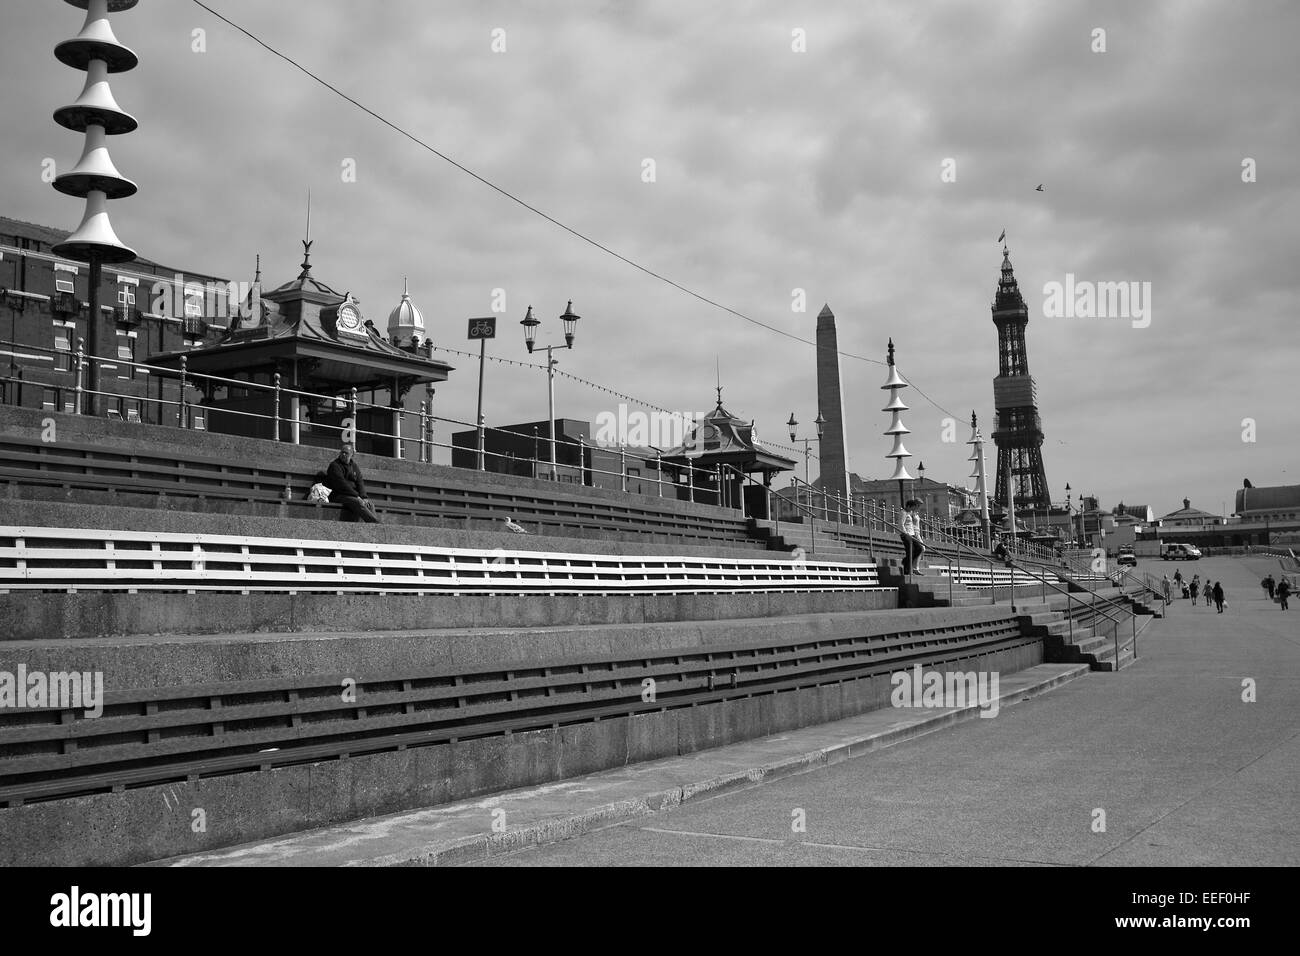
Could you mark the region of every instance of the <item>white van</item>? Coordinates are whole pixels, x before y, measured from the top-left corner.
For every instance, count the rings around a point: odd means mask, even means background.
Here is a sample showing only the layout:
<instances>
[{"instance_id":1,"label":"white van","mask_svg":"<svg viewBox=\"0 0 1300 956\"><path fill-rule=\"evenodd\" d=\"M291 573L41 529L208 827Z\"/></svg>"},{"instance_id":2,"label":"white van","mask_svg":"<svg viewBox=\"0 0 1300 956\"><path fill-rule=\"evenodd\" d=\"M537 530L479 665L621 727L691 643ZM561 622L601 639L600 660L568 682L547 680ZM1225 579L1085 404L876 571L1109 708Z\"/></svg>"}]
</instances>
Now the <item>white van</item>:
<instances>
[{"instance_id":1,"label":"white van","mask_svg":"<svg viewBox=\"0 0 1300 956\"><path fill-rule=\"evenodd\" d=\"M1199 560L1202 555L1199 549L1192 545L1183 543L1162 544L1161 554L1162 560Z\"/></svg>"}]
</instances>

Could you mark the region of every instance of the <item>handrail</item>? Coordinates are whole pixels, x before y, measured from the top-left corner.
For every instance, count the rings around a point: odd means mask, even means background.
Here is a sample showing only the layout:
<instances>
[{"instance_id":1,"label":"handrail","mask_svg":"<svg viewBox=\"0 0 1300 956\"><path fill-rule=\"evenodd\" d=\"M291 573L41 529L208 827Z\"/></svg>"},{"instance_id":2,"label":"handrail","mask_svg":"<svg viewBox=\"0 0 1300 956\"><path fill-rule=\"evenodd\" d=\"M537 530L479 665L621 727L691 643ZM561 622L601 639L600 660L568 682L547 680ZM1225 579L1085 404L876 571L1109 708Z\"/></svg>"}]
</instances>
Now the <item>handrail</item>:
<instances>
[{"instance_id":1,"label":"handrail","mask_svg":"<svg viewBox=\"0 0 1300 956\"><path fill-rule=\"evenodd\" d=\"M963 550L968 551L979 560L988 562L990 570L990 594L992 599L991 603L996 605L997 601L993 575L993 559L991 555L982 555L965 545L958 539L948 536L950 541L957 546L959 557ZM1009 585L1009 602L1012 610L1015 611L1015 581L1013 572ZM949 601L950 607L952 602L952 588L951 559L944 555L948 562L949 572ZM945 535L942 530L937 530L936 534L942 539Z\"/></svg>"},{"instance_id":2,"label":"handrail","mask_svg":"<svg viewBox=\"0 0 1300 956\"><path fill-rule=\"evenodd\" d=\"M1117 619L1108 614L1103 607L1100 611L1106 619L1111 621L1114 625L1113 633L1114 643L1114 666L1117 671L1120 665L1120 648L1118 638L1118 628L1123 619ZM1067 589L1063 589L1043 579L1047 586L1059 591L1067 596L1067 620L1069 624L1070 641L1073 645L1073 618L1068 612L1070 600L1078 600L1081 605L1086 603L1077 598ZM1131 612L1130 617L1132 628L1132 638L1133 656L1136 661L1138 656L1137 651L1136 612ZM1100 598L1104 604L1112 600L1090 591L1094 598ZM1090 609L1097 612L1095 601L1085 605ZM1015 561L1008 561L1009 564L1015 565ZM1026 569L1026 573L1033 574Z\"/></svg>"},{"instance_id":3,"label":"handrail","mask_svg":"<svg viewBox=\"0 0 1300 956\"><path fill-rule=\"evenodd\" d=\"M478 428L476 424L436 415L422 403L420 412L360 400L354 387L348 395L314 393L289 387L278 382L264 383L190 371L183 366L178 369L114 357L89 355L80 344L74 351L0 340L0 345L15 346L60 358L66 356L70 367L60 370L76 374L76 384L38 381L10 375L0 375L0 381L33 387L56 389L75 396L72 402L74 414L83 415L81 397L86 395L137 402L144 406L176 409L177 424L184 428L191 428L190 409L273 422L275 440L280 441L280 423L293 425L294 420L278 414L269 415L242 409L198 405L186 399L185 389L202 382L252 391L338 403L351 410L352 428L321 421L301 422L314 430L372 436L399 443L415 442L423 453L428 447L432 464L432 448L444 448L453 453L467 449L433 439L432 427L435 422L468 429ZM181 390L179 399L94 389L82 383L80 370L97 363L132 369L133 378L137 372L177 381ZM360 427L355 414L361 409L371 409L397 413L399 420L395 432L378 432ZM531 463L534 478L541 472L540 466L561 465L537 456L526 458L485 450L484 455L508 461ZM692 502L698 476L716 474L713 468L704 468L685 462L669 466L687 472ZM627 479L626 465L618 472L587 465L583 453L580 463L561 467L576 469L582 474L605 475ZM421 432L414 439L400 433L408 413L414 421L417 415ZM664 483L662 456L645 461L656 469L655 483L661 497ZM515 438L526 437L516 430L484 425L485 430ZM579 442L578 449L613 447Z\"/></svg>"},{"instance_id":4,"label":"handrail","mask_svg":"<svg viewBox=\"0 0 1300 956\"><path fill-rule=\"evenodd\" d=\"M1126 579L1132 577L1137 584L1139 588L1148 592L1155 597L1159 597L1163 603L1167 603L1162 592L1158 591L1145 582L1145 580L1138 581L1133 573L1125 568L1121 568L1118 573L1121 579Z\"/></svg>"}]
</instances>

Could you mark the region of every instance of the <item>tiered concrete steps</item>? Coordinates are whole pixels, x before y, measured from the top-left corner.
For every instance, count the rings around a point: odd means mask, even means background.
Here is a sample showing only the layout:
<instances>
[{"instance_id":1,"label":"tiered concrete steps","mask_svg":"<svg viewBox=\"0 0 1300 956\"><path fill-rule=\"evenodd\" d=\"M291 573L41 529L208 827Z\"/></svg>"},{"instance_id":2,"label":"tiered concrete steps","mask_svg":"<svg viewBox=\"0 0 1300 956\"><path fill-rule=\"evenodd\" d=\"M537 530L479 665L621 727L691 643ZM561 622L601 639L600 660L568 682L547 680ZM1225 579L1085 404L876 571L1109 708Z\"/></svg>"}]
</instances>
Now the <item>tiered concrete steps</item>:
<instances>
[{"instance_id":1,"label":"tiered concrete steps","mask_svg":"<svg viewBox=\"0 0 1300 956\"><path fill-rule=\"evenodd\" d=\"M766 520L755 520L753 523L755 534L766 538L770 549L790 552L801 547L807 556L829 561L858 562L869 562L872 556L867 552L850 546L836 536L819 521L815 535L809 525L790 522L777 523Z\"/></svg>"},{"instance_id":2,"label":"tiered concrete steps","mask_svg":"<svg viewBox=\"0 0 1300 956\"><path fill-rule=\"evenodd\" d=\"M1117 661L1115 641L1111 635L1097 632L1094 628L1078 624L1071 625L1064 612L1053 608L1049 604L1024 616L1021 620L1027 634L1044 638L1046 661L1054 663L1086 663L1093 671L1116 671L1134 663L1133 648L1129 636L1121 632Z\"/></svg>"}]
</instances>

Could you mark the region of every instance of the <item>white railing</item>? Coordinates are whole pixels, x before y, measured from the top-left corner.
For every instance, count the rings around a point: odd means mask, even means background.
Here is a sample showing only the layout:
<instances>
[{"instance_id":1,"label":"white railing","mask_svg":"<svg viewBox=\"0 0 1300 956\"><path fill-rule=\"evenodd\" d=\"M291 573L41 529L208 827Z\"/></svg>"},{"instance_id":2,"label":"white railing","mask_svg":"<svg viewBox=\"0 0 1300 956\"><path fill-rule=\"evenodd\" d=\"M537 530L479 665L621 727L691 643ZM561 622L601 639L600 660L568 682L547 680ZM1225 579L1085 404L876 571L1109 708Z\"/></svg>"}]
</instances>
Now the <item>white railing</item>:
<instances>
[{"instance_id":1,"label":"white railing","mask_svg":"<svg viewBox=\"0 0 1300 956\"><path fill-rule=\"evenodd\" d=\"M760 559L666 555L620 555L453 548L304 539L10 526L0 528L0 590L116 590L330 592L521 595L703 594L880 590L875 564L815 561L773 556Z\"/></svg>"},{"instance_id":2,"label":"white railing","mask_svg":"<svg viewBox=\"0 0 1300 956\"><path fill-rule=\"evenodd\" d=\"M1019 569L1014 570L1003 567L988 567L952 565L951 576L954 582L968 588L1009 587L1024 587L1040 583L1040 578ZM939 564L936 559L929 564L933 572L946 579L950 576L948 566ZM1045 575L1050 582L1059 582L1059 578L1054 575Z\"/></svg>"}]
</instances>

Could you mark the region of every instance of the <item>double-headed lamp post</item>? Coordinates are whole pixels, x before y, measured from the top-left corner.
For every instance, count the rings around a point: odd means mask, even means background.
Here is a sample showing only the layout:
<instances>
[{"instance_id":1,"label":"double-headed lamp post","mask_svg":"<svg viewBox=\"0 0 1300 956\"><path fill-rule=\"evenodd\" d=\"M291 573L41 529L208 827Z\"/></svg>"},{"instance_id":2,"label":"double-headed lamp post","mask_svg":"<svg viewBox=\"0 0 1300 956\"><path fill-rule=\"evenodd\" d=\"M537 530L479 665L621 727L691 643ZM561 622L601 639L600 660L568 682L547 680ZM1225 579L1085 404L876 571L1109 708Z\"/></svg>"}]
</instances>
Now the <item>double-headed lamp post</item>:
<instances>
[{"instance_id":1,"label":"double-headed lamp post","mask_svg":"<svg viewBox=\"0 0 1300 956\"><path fill-rule=\"evenodd\" d=\"M826 420L819 411L814 423L817 431L817 438L805 438L801 439L797 437L797 428L799 424L792 412L787 424L789 429L789 434L792 442L803 441L805 454L805 485L809 495L809 508L812 509L811 488L809 477L810 455L810 443L814 441L820 442Z\"/></svg>"},{"instance_id":2,"label":"double-headed lamp post","mask_svg":"<svg viewBox=\"0 0 1300 956\"><path fill-rule=\"evenodd\" d=\"M557 363L552 354L553 350L559 348L573 349L574 345L576 321L581 317L572 312L572 301L569 300L564 313L559 317L563 323L565 342L564 346L546 345L548 381L548 424L550 467L550 476L553 481L558 481L556 440L555 433L554 386L554 368ZM533 316L531 304L524 319L519 323L524 326L526 345L530 354L535 350L536 331L541 322Z\"/></svg>"}]
</instances>

